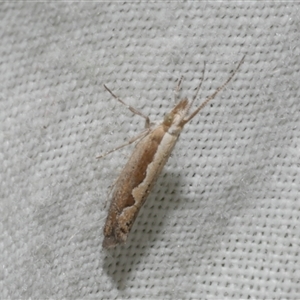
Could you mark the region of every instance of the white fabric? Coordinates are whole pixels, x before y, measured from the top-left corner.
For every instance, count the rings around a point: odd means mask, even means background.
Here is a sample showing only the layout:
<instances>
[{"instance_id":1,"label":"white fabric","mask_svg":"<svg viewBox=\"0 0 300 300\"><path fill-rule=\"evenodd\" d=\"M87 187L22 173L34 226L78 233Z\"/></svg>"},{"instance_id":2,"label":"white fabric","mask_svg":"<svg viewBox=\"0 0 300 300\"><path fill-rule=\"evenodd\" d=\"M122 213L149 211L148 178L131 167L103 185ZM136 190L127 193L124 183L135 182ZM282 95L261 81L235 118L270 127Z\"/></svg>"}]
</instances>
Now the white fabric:
<instances>
[{"instance_id":1,"label":"white fabric","mask_svg":"<svg viewBox=\"0 0 300 300\"><path fill-rule=\"evenodd\" d=\"M300 160L299 25L299 5L295 3L222 2L110 3L2 3L0 7L0 127L1 198L0 207L0 298L67 299L89 298L102 299L259 299L300 298L299 244L300 240L299 164ZM98 161L94 157L129 140L143 129L144 120L116 102L104 88L103 83L125 101L157 121L175 105L173 93L178 77L184 76L181 97L192 98L206 62L205 78L195 108L224 81L246 52L246 60L230 84L186 126L174 151L148 200L138 217L126 245L109 251L102 250L102 232L108 208L110 188L132 150L133 144Z\"/></svg>"}]
</instances>

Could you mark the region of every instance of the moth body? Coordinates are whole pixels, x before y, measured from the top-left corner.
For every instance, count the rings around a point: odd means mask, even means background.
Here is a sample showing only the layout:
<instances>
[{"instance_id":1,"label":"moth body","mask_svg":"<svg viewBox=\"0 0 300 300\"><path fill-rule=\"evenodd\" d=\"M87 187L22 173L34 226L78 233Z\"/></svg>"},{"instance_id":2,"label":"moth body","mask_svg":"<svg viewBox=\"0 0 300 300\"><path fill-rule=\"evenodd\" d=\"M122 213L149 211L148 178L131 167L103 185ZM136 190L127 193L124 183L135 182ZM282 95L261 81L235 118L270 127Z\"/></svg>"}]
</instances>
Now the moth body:
<instances>
[{"instance_id":1,"label":"moth body","mask_svg":"<svg viewBox=\"0 0 300 300\"><path fill-rule=\"evenodd\" d=\"M188 104L187 99L184 99L166 116L164 121L150 129L148 134L138 142L130 158L119 176L113 191L112 200L108 215L104 229L104 235L103 248L112 248L119 244L125 243L128 235L140 209L144 203L169 157L175 145L179 135L184 125L182 121Z\"/></svg>"}]
</instances>

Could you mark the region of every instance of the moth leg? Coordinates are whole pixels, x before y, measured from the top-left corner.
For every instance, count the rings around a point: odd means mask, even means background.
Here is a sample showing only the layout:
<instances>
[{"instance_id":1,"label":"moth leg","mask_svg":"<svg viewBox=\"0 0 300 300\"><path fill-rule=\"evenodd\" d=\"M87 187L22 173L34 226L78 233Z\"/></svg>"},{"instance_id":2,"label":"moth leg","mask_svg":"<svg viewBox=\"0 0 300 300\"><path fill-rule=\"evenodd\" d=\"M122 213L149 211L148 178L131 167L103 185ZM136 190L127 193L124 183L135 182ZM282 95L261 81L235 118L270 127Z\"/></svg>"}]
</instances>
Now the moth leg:
<instances>
[{"instance_id":1,"label":"moth leg","mask_svg":"<svg viewBox=\"0 0 300 300\"><path fill-rule=\"evenodd\" d=\"M113 183L111 186L109 186L108 196L110 196L111 193L118 180L118 177Z\"/></svg>"},{"instance_id":2,"label":"moth leg","mask_svg":"<svg viewBox=\"0 0 300 300\"><path fill-rule=\"evenodd\" d=\"M139 139L140 139L147 135L149 131L149 129L146 129L140 133L136 136L131 139L127 142L101 155L96 157L96 159L99 159L104 157L113 152L118 150L131 144Z\"/></svg>"},{"instance_id":3,"label":"moth leg","mask_svg":"<svg viewBox=\"0 0 300 300\"><path fill-rule=\"evenodd\" d=\"M105 89L118 101L126 107L133 113L142 117L145 119L145 127L148 128L150 127L150 120L148 116L144 115L144 114L133 107L127 104L117 96L105 85L104 84Z\"/></svg>"}]
</instances>

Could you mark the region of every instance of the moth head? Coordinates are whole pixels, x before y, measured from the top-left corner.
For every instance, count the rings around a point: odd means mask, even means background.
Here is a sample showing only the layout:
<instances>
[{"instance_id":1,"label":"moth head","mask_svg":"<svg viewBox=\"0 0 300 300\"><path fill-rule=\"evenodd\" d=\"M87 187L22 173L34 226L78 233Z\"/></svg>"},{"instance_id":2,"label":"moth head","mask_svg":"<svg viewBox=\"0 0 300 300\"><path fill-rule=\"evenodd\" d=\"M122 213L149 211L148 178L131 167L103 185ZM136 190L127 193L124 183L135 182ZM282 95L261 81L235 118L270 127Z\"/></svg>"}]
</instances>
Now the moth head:
<instances>
[{"instance_id":1,"label":"moth head","mask_svg":"<svg viewBox=\"0 0 300 300\"><path fill-rule=\"evenodd\" d=\"M172 111L166 114L165 113L163 124L168 127L169 127L175 123L179 125L185 116L189 107L188 104L188 100L187 98L183 98L172 110Z\"/></svg>"},{"instance_id":2,"label":"moth head","mask_svg":"<svg viewBox=\"0 0 300 300\"><path fill-rule=\"evenodd\" d=\"M174 119L174 113L172 112L168 113L165 114L163 124L168 127L170 127Z\"/></svg>"}]
</instances>

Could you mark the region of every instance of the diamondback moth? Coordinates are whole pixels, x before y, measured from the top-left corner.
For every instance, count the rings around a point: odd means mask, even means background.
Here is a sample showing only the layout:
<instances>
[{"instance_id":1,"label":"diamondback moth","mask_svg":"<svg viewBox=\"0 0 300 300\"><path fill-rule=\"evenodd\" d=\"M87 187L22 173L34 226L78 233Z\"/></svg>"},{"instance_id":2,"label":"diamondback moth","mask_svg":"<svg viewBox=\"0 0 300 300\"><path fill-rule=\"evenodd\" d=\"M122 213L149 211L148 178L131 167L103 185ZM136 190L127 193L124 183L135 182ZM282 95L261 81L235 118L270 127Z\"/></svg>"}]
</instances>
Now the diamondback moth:
<instances>
[{"instance_id":1,"label":"diamondback moth","mask_svg":"<svg viewBox=\"0 0 300 300\"><path fill-rule=\"evenodd\" d=\"M187 98L181 99L170 112L165 115L163 120L156 124L152 124L149 118L139 111L128 105L111 91L105 84L105 89L118 101L124 105L132 112L144 118L146 125L146 129L129 142L114 149L97 158L103 157L110 153L115 151L138 140L140 140L136 145L131 156L120 174L114 186L110 207L104 228L104 234L103 247L108 249L125 243L131 229L140 209L143 205L168 159L174 147L185 124L195 117L201 109L219 93L232 79L244 61L245 55L235 69L226 81L198 107L192 113L188 115L189 111L197 96L204 78L205 67L203 70L202 78L198 86L194 97L190 103ZM177 90L179 90L181 83L181 78L178 83Z\"/></svg>"}]
</instances>

